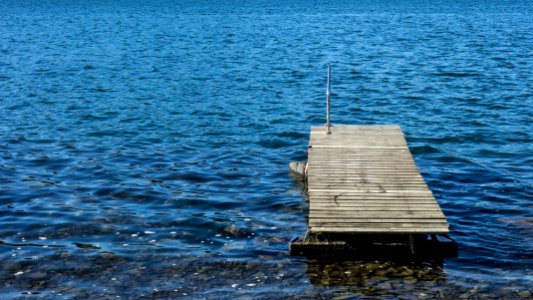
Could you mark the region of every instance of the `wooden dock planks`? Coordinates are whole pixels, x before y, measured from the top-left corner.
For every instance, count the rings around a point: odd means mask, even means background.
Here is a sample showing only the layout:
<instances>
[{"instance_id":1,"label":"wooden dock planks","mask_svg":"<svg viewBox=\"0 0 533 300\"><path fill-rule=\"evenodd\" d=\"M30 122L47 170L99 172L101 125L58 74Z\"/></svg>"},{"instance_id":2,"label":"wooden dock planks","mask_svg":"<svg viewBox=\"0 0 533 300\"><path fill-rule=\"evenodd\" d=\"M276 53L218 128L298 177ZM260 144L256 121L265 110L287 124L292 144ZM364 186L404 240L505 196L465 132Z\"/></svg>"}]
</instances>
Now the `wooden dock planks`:
<instances>
[{"instance_id":1,"label":"wooden dock planks","mask_svg":"<svg viewBox=\"0 0 533 300\"><path fill-rule=\"evenodd\" d=\"M449 227L445 217L414 163L400 126L344 126L331 127L331 134L327 134L325 127L312 127L311 132L307 171L310 209L309 214L309 233L325 232L334 233L369 233L380 234L384 233L403 234L448 234Z\"/></svg>"}]
</instances>

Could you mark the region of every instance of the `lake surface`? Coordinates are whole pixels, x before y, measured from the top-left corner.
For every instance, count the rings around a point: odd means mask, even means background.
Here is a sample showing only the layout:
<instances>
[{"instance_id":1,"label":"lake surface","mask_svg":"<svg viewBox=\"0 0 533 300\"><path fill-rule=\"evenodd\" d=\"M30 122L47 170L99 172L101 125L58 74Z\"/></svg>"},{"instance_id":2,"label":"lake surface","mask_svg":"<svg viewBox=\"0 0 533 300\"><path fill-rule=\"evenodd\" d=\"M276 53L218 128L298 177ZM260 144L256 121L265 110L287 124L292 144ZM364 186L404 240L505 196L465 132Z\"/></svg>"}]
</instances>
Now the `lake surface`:
<instances>
[{"instance_id":1,"label":"lake surface","mask_svg":"<svg viewBox=\"0 0 533 300\"><path fill-rule=\"evenodd\" d=\"M23 298L205 298L209 299L346 298L531 298L533 282L533 7L532 1L369 1L55 1L2 1L0 11L0 299ZM288 173L288 162L305 159L310 126L325 124L325 66L332 63L332 123L337 124L401 124L419 169L438 200L450 224L452 237L459 243L459 257L442 263L356 259L335 263L288 256L287 241L306 230L307 204L301 187Z\"/></svg>"}]
</instances>

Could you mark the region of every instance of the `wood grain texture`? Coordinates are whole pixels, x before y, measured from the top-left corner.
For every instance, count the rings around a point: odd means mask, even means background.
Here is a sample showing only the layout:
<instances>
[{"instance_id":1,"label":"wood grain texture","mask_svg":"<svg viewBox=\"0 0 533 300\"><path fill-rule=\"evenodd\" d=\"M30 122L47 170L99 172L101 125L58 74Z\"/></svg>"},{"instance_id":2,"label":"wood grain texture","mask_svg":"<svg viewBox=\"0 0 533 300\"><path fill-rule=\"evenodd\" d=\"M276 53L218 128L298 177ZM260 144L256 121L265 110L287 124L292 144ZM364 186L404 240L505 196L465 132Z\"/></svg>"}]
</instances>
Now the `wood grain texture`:
<instances>
[{"instance_id":1,"label":"wood grain texture","mask_svg":"<svg viewBox=\"0 0 533 300\"><path fill-rule=\"evenodd\" d=\"M416 233L443 234L448 233L448 224L442 211L417 168L411 155L400 126L335 126L331 128L332 133L327 135L325 127L312 127L308 155L308 186L310 206L309 217L309 232L400 233L411 234Z\"/></svg>"}]
</instances>

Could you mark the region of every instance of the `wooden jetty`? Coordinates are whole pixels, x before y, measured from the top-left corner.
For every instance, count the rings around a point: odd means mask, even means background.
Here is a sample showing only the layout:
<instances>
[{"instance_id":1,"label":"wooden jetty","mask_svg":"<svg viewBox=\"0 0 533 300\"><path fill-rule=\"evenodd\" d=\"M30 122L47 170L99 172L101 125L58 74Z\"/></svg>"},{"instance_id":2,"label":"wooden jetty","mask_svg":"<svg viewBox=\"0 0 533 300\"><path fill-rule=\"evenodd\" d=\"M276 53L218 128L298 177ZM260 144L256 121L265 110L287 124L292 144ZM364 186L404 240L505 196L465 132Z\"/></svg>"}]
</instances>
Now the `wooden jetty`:
<instances>
[{"instance_id":1,"label":"wooden jetty","mask_svg":"<svg viewBox=\"0 0 533 300\"><path fill-rule=\"evenodd\" d=\"M448 237L449 225L435 198L416 167L400 126L342 126L311 127L311 131L307 165L304 171L306 173L309 205L308 230L304 238L291 241L289 248L292 255L308 255L341 252L348 254L367 251L376 254L377 245L405 245L406 252L414 255L426 252L442 257L453 257L457 255L457 244ZM393 252L398 253L397 248L385 247L385 253Z\"/></svg>"}]
</instances>

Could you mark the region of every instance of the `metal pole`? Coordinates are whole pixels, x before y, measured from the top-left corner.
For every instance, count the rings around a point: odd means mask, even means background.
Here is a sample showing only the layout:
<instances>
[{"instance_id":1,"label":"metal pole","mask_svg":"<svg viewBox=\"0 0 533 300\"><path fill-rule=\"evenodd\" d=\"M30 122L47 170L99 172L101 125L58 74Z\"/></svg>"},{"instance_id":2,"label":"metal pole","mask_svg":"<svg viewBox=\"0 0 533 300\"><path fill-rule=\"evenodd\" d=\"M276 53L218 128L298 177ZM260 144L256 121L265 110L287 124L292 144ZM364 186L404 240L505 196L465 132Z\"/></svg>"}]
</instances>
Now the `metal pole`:
<instances>
[{"instance_id":1,"label":"metal pole","mask_svg":"<svg viewBox=\"0 0 533 300\"><path fill-rule=\"evenodd\" d=\"M331 71L331 67L328 63L327 70L327 80L326 97L327 103L326 116L326 120L327 134L331 134L331 130L330 129L331 125L330 120L330 79Z\"/></svg>"}]
</instances>

